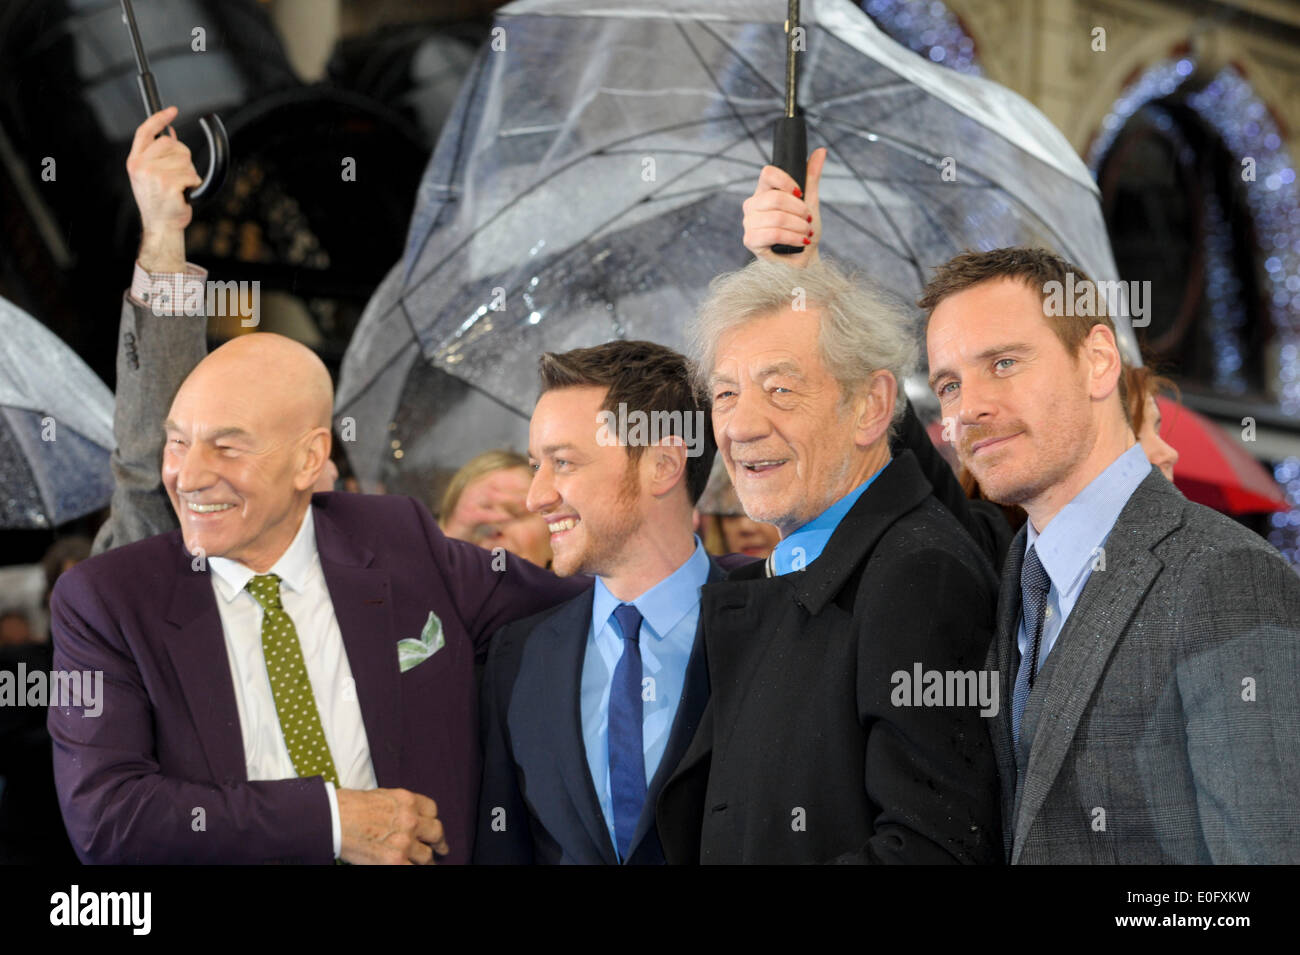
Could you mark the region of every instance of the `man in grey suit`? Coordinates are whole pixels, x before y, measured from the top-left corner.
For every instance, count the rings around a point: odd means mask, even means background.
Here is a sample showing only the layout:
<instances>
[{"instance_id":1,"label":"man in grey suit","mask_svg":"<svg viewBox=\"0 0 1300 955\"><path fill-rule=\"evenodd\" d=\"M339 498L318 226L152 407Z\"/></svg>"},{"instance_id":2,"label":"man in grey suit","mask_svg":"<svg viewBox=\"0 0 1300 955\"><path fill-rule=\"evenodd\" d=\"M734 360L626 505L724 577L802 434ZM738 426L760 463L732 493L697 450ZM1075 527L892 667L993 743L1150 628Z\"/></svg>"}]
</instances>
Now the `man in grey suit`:
<instances>
[{"instance_id":1,"label":"man in grey suit","mask_svg":"<svg viewBox=\"0 0 1300 955\"><path fill-rule=\"evenodd\" d=\"M987 665L1014 691L990 725L1002 787L1004 848L1011 863L1296 863L1300 857L1300 578L1265 541L1219 513L1187 501L1144 457L1127 418L1114 326L1085 273L1043 249L1004 249L960 255L938 269L919 303L927 312L930 383L951 426L960 459L992 500L1024 507L1030 519L1012 543L1002 577L997 630Z\"/></svg>"}]
</instances>

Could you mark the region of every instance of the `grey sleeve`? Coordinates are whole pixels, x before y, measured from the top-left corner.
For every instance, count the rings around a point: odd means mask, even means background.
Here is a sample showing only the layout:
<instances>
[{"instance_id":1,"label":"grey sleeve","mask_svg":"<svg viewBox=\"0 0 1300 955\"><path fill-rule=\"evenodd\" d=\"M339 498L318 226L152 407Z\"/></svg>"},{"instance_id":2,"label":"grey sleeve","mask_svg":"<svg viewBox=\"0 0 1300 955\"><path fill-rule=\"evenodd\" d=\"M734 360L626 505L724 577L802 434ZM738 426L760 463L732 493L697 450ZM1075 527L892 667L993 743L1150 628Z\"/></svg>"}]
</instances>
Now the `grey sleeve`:
<instances>
[{"instance_id":1,"label":"grey sleeve","mask_svg":"<svg viewBox=\"0 0 1300 955\"><path fill-rule=\"evenodd\" d=\"M1185 605L1179 620L1177 691L1182 701L1187 750L1204 841L1215 863L1300 864L1300 725L1300 579L1280 557L1261 548L1226 548L1202 561L1185 590Z\"/></svg>"},{"instance_id":2,"label":"grey sleeve","mask_svg":"<svg viewBox=\"0 0 1300 955\"><path fill-rule=\"evenodd\" d=\"M110 460L115 483L110 516L94 539L93 554L174 529L178 523L162 484L160 469L164 438L162 426L179 385L206 354L206 318L202 316L159 316L124 293L117 350L116 370L117 378L114 420L115 449Z\"/></svg>"}]
</instances>

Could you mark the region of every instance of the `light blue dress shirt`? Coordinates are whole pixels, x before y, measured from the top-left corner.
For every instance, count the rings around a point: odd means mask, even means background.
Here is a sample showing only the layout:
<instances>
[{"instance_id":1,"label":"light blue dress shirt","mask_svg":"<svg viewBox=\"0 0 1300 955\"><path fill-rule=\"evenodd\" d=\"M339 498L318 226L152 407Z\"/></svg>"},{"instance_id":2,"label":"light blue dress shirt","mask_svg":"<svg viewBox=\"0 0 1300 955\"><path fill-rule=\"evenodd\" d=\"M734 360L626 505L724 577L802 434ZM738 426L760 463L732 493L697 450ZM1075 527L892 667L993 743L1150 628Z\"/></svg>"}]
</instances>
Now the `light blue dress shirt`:
<instances>
[{"instance_id":1,"label":"light blue dress shirt","mask_svg":"<svg viewBox=\"0 0 1300 955\"><path fill-rule=\"evenodd\" d=\"M1092 573L1094 565L1100 567L1104 552L1104 544L1131 495L1150 472L1151 465L1140 445L1136 444L1121 455L1059 511L1040 535L1029 521L1027 525L1026 551L1032 545L1051 581L1047 599L1037 667L1042 667ZM1027 651L1029 641L1022 611L1018 632L1018 644L1021 658Z\"/></svg>"},{"instance_id":2,"label":"light blue dress shirt","mask_svg":"<svg viewBox=\"0 0 1300 955\"><path fill-rule=\"evenodd\" d=\"M700 610L700 591L710 572L710 559L697 535L693 554L674 572L631 602L642 615L640 646L643 678L643 745L647 783L653 779L666 748L684 685L686 671L694 643ZM614 626L613 612L622 602L612 594L598 576L593 591L593 615L582 668L580 703L583 738L591 777L616 854L617 849L609 775L608 742L609 699L614 672L625 645Z\"/></svg>"},{"instance_id":3,"label":"light blue dress shirt","mask_svg":"<svg viewBox=\"0 0 1300 955\"><path fill-rule=\"evenodd\" d=\"M769 576L780 576L806 567L822 553L838 525L866 490L891 462L892 457L884 466L864 482L839 499L820 514L780 541L774 549L769 560Z\"/></svg>"}]
</instances>

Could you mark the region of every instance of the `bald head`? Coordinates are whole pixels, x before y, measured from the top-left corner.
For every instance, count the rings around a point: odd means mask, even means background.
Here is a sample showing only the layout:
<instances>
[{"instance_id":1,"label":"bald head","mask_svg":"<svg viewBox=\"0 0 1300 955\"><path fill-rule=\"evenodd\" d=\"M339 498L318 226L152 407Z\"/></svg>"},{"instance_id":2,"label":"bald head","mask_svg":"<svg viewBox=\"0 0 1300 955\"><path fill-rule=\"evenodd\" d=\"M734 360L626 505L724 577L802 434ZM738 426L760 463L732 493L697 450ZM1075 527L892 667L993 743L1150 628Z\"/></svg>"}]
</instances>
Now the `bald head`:
<instances>
[{"instance_id":1,"label":"bald head","mask_svg":"<svg viewBox=\"0 0 1300 955\"><path fill-rule=\"evenodd\" d=\"M284 336L271 333L253 333L232 339L211 352L196 366L182 385L177 400L189 390L207 401L222 403L238 393L256 397L256 407L267 413L269 426L279 424L296 433L311 428L330 428L334 392L328 371L318 356L304 345Z\"/></svg>"},{"instance_id":2,"label":"bald head","mask_svg":"<svg viewBox=\"0 0 1300 955\"><path fill-rule=\"evenodd\" d=\"M286 337L268 333L255 333L233 339L206 356L186 378L173 401L166 425L167 443L163 461L163 478L190 550L238 560L263 574L289 546L300 525L314 487L329 464L333 392L328 369L310 349Z\"/></svg>"}]
</instances>

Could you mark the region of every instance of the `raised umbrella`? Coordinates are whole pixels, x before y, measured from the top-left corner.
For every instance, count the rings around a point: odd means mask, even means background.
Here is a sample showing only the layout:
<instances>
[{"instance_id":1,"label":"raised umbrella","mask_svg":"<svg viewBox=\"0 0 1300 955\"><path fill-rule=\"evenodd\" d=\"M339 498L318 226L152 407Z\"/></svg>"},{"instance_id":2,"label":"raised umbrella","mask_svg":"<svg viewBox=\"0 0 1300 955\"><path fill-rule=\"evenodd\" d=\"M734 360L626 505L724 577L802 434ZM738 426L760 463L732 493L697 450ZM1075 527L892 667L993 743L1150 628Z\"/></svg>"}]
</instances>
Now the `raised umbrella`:
<instances>
[{"instance_id":1,"label":"raised umbrella","mask_svg":"<svg viewBox=\"0 0 1300 955\"><path fill-rule=\"evenodd\" d=\"M680 0L627 8L562 0L522 0L497 12L500 41L482 49L421 184L403 261L371 300L343 363L337 405L341 426L351 425L350 459L362 481L382 480L390 489L415 490L485 447L523 443L535 391L538 354L622 338L645 338L680 348L683 326L712 277L750 261L740 241L741 204L770 155L775 125L789 110L781 78L788 68L783 3L736 0L711 6ZM1028 244L1055 248L1099 279L1117 279L1094 183L1064 137L1028 102L996 84L933 65L886 37L848 0L807 0L801 10L806 49L799 54L799 104L810 142L830 150L820 190L827 253L863 269L906 302L914 302L931 269L961 250ZM1119 336L1131 360L1137 354L1127 325Z\"/></svg>"}]
</instances>

